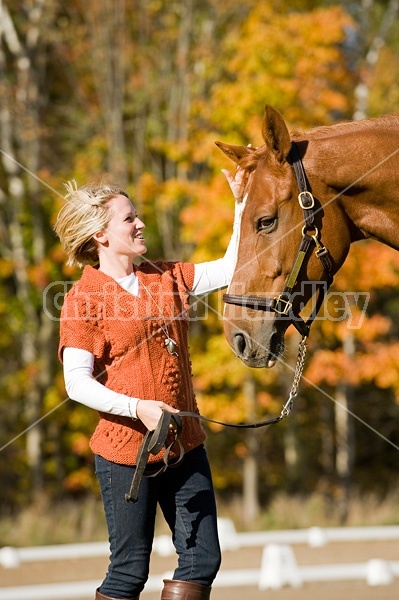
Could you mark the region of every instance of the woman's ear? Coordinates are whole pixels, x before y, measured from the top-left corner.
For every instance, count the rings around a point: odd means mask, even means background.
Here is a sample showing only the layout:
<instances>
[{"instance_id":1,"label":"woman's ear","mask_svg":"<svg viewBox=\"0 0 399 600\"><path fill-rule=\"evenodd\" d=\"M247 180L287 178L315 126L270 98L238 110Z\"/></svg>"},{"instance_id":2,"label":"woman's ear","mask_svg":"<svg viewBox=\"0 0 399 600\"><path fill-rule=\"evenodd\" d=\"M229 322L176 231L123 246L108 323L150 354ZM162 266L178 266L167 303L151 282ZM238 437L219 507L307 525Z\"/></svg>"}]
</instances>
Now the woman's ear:
<instances>
[{"instance_id":1,"label":"woman's ear","mask_svg":"<svg viewBox=\"0 0 399 600\"><path fill-rule=\"evenodd\" d=\"M101 244L103 245L108 242L108 239L105 231L100 231L93 235L93 239L99 244Z\"/></svg>"}]
</instances>

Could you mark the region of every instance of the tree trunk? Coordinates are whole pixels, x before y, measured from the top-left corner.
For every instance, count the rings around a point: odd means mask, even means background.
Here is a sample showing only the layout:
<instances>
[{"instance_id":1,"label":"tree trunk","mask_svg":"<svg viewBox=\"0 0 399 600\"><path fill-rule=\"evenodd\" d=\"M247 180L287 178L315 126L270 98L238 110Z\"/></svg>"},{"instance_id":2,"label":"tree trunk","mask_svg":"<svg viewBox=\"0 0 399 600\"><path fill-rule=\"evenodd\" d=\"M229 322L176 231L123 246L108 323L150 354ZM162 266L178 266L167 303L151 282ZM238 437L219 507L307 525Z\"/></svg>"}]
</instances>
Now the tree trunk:
<instances>
[{"instance_id":1,"label":"tree trunk","mask_svg":"<svg viewBox=\"0 0 399 600\"><path fill-rule=\"evenodd\" d=\"M4 53L5 45L12 58L14 77L4 77L2 85L1 124L1 159L6 180L8 201L5 210L7 214L6 225L10 257L13 261L16 296L24 312L24 325L20 333L20 366L28 380L24 395L24 410L26 430L26 447L27 461L31 474L31 487L33 495L41 490L43 484L42 421L42 405L45 391L50 384L53 360L49 357L49 342L54 336L54 324L37 306L37 291L32 284L29 273L32 266L39 266L45 257L46 249L43 216L39 203L39 186L40 134L39 107L44 105L44 94L39 88L44 65L44 53L41 44L41 33L51 15L50 7L42 0L37 0L26 9L23 36L18 31L6 6L2 6L4 44L0 44L0 64L2 70L8 69ZM32 246L28 247L27 228L31 228ZM33 372L32 376L28 378L28 372Z\"/></svg>"},{"instance_id":2,"label":"tree trunk","mask_svg":"<svg viewBox=\"0 0 399 600\"><path fill-rule=\"evenodd\" d=\"M193 30L193 4L192 0L179 4L179 28L177 34L176 45L171 51L170 63L166 57L167 62L163 75L169 77L169 86L167 92L167 113L165 137L171 147L178 147L185 148L188 142L190 106L190 43ZM181 207L168 205L164 207L161 201L157 207L157 216L158 228L161 234L164 255L166 259L172 260L182 256L182 244L179 233L178 217ZM158 169L163 181L173 180L175 177L186 181L188 168L186 161L176 161L168 155L163 157L162 170Z\"/></svg>"},{"instance_id":3,"label":"tree trunk","mask_svg":"<svg viewBox=\"0 0 399 600\"><path fill-rule=\"evenodd\" d=\"M353 465L354 451L354 434L353 423L351 418L352 388L347 382L342 382L337 388L335 407L336 454L336 471L338 479L339 490L338 507L340 522L343 524L347 521ZM343 341L343 346L344 352L350 361L353 357L354 353L354 335L349 331Z\"/></svg>"},{"instance_id":4,"label":"tree trunk","mask_svg":"<svg viewBox=\"0 0 399 600\"><path fill-rule=\"evenodd\" d=\"M259 436L257 430L248 430L246 436L246 444L248 453L244 460L243 471L243 521L246 526L250 526L255 522L259 515L260 510L259 503L259 471L258 467L259 459ZM249 375L245 380L243 386L243 390L248 403L248 420L253 423L256 419L257 409L256 381Z\"/></svg>"},{"instance_id":5,"label":"tree trunk","mask_svg":"<svg viewBox=\"0 0 399 600\"><path fill-rule=\"evenodd\" d=\"M368 117L368 103L373 70L378 60L381 48L385 45L387 37L391 29L397 18L399 11L399 0L390 0L381 19L378 29L371 42L368 46L366 41L370 28L370 15L371 9L375 3L374 0L362 0L362 5L360 29L361 42L359 45L361 55L359 58L359 81L355 91L355 105L353 117L356 120L364 119Z\"/></svg>"},{"instance_id":6,"label":"tree trunk","mask_svg":"<svg viewBox=\"0 0 399 600\"><path fill-rule=\"evenodd\" d=\"M91 44L92 58L91 62L97 94L99 100L106 144L107 170L112 177L122 185L126 185L128 178L126 156L124 124L125 68L125 0L103 0L99 2L90 2L89 7L83 6L83 15L87 22Z\"/></svg>"}]
</instances>

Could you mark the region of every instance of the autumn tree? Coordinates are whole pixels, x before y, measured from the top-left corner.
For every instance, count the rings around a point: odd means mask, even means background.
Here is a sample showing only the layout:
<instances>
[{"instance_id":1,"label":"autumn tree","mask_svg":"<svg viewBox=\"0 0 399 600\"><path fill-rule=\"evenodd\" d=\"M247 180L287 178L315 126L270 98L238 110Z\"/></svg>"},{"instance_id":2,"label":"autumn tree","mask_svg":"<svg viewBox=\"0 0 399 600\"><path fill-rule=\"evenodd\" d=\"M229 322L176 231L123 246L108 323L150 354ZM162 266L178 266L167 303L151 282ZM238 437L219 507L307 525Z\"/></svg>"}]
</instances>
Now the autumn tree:
<instances>
[{"instance_id":1,"label":"autumn tree","mask_svg":"<svg viewBox=\"0 0 399 600\"><path fill-rule=\"evenodd\" d=\"M42 311L42 291L53 275L47 255L49 244L49 205L43 200L41 178L43 162L43 142L45 135L42 116L48 101L47 87L43 85L46 69L46 37L53 24L54 3L38 0L28 4L9 7L7 3L2 3L2 34L0 42L1 96L1 169L0 180L2 200L1 212L2 234L2 294L8 295L7 310L3 310L2 317L10 339L10 356L14 380L2 379L8 399L18 406L17 434L25 432L25 447L31 489L36 492L43 487L43 447L42 428L43 402L47 391L51 388L54 371L54 361L49 351L53 347L54 323ZM18 461L19 443L9 445L11 435L9 431L2 439L7 454ZM9 373L9 363L2 368ZM8 309L12 318L8 319Z\"/></svg>"},{"instance_id":2,"label":"autumn tree","mask_svg":"<svg viewBox=\"0 0 399 600\"><path fill-rule=\"evenodd\" d=\"M95 486L88 437L97 417L92 411L66 399L61 368L57 360L58 318L64 292L80 274L64 265L65 258L51 228L62 201L63 182L74 178L79 184L108 175L125 185L147 226L148 259L211 260L223 255L231 234L233 199L221 170L229 165L213 143L216 139L245 144L261 145L261 122L265 102L276 106L294 128L305 128L351 117L356 107L355 89L360 79L354 53L358 40L360 14L351 9L364 3L340 4L322 1L258 2L254 0L146 0L62 3L58 0L5 1L1 2L0 79L1 154L0 159L0 301L1 337L0 379L2 427L0 447L8 460L0 462L11 502L27 503L27 490L44 486L48 494L86 494ZM213 427L207 439L218 490L225 498L244 495L250 521L277 490L314 490L319 480L336 473L330 459L336 444L330 403L321 403L315 388L304 386L292 420L254 435ZM222 333L223 302L219 293L194 300L191 311L191 341L196 391L203 414L230 421L254 420L279 413L289 391L296 351L296 335L289 333L287 363L272 371L248 369L234 357ZM372 341L355 337L355 364L360 349L365 371L344 383L366 391L369 405L380 396L380 387L394 399L396 392L396 364L384 347L395 350L395 303L386 286L376 294L372 317L365 319ZM395 26L393 22L370 78L369 106L373 114L384 111L399 98L391 64L396 64ZM340 326L330 331L328 321L318 324L311 342L318 351L309 362L308 381L327 388L333 397L343 367L324 382L316 365L348 360L342 358ZM368 45L380 31L378 19L394 2L372 2ZM372 369L373 352L391 367ZM380 303L390 318L378 316ZM388 271L387 254L379 262Z\"/></svg>"},{"instance_id":3,"label":"autumn tree","mask_svg":"<svg viewBox=\"0 0 399 600\"><path fill-rule=\"evenodd\" d=\"M266 2L253 6L246 19L230 30L220 46L224 57L222 79L213 84L209 103L200 97L194 103L194 110L202 113L227 141L257 145L264 143L260 136L264 106L266 102L278 107L291 124L306 126L329 123L338 115L348 116L352 110L350 89L353 84L353 77L348 66L345 51L346 29L355 26L350 17L338 7L298 12L288 5ZM194 362L200 399L204 398L203 410L220 415L225 405L230 415L238 418L259 418L262 412L279 412L291 389L287 382L292 380L292 372L287 366L283 376L280 372L268 372L242 368L234 357L223 356L219 363L224 365L225 376L218 386L219 377L207 375L209 388L203 387L202 368L206 374L213 372L208 361L216 361L211 356L217 352L213 333L206 347L206 354ZM259 465L272 448L280 448L278 464L284 463L284 455L293 467L287 472L295 481L299 471L298 465L304 457L299 456L293 428L288 426L277 434L267 431L263 445L253 437L246 444L239 433L237 440L240 458L244 458L244 469L247 485L244 495L250 498L250 490L257 487ZM221 221L222 212L220 182L216 179L206 195L182 213L186 228L198 244L193 260L205 260L207 240L217 238L224 240L223 231L229 231L227 222ZM256 501L252 498L243 513L253 516L257 514ZM216 169L226 165L217 155L212 159ZM218 220L208 220L218 205ZM233 383L239 372L239 386ZM285 439L285 452L279 438ZM225 354L224 338L218 348L223 348ZM229 472L224 469L227 486ZM237 468L233 462L232 469L235 473ZM295 349L291 358L295 363Z\"/></svg>"}]
</instances>

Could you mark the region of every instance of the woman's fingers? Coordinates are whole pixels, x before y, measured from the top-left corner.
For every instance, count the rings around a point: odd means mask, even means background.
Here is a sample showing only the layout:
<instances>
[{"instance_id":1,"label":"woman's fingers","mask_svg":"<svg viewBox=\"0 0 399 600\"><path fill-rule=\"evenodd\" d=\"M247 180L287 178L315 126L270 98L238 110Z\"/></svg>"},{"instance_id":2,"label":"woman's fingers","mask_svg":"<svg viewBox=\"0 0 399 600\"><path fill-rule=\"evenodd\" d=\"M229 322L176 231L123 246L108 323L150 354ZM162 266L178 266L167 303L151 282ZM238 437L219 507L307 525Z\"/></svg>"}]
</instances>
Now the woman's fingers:
<instances>
[{"instance_id":1,"label":"woman's fingers","mask_svg":"<svg viewBox=\"0 0 399 600\"><path fill-rule=\"evenodd\" d=\"M172 406L160 401L144 400L140 400L137 405L136 412L138 417L147 428L148 430L152 431L156 428L160 418L163 410L173 413L180 412Z\"/></svg>"},{"instance_id":2,"label":"woman's fingers","mask_svg":"<svg viewBox=\"0 0 399 600\"><path fill-rule=\"evenodd\" d=\"M221 169L226 178L228 182L236 201L238 202L242 201L245 184L245 173L244 169L238 167L233 176L227 169Z\"/></svg>"}]
</instances>

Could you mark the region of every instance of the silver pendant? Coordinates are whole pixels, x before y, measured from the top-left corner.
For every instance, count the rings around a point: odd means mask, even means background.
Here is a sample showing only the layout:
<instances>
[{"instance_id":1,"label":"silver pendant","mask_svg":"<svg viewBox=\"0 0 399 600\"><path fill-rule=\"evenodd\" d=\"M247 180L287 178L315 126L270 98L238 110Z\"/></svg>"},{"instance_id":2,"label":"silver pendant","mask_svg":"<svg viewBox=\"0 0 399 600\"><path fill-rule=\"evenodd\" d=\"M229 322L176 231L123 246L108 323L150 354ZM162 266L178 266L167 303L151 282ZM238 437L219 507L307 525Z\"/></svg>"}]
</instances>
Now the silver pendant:
<instances>
[{"instance_id":1,"label":"silver pendant","mask_svg":"<svg viewBox=\"0 0 399 600\"><path fill-rule=\"evenodd\" d=\"M165 340L165 345L170 355L178 356L178 354L176 351L177 345L176 341L169 337L168 336Z\"/></svg>"}]
</instances>

